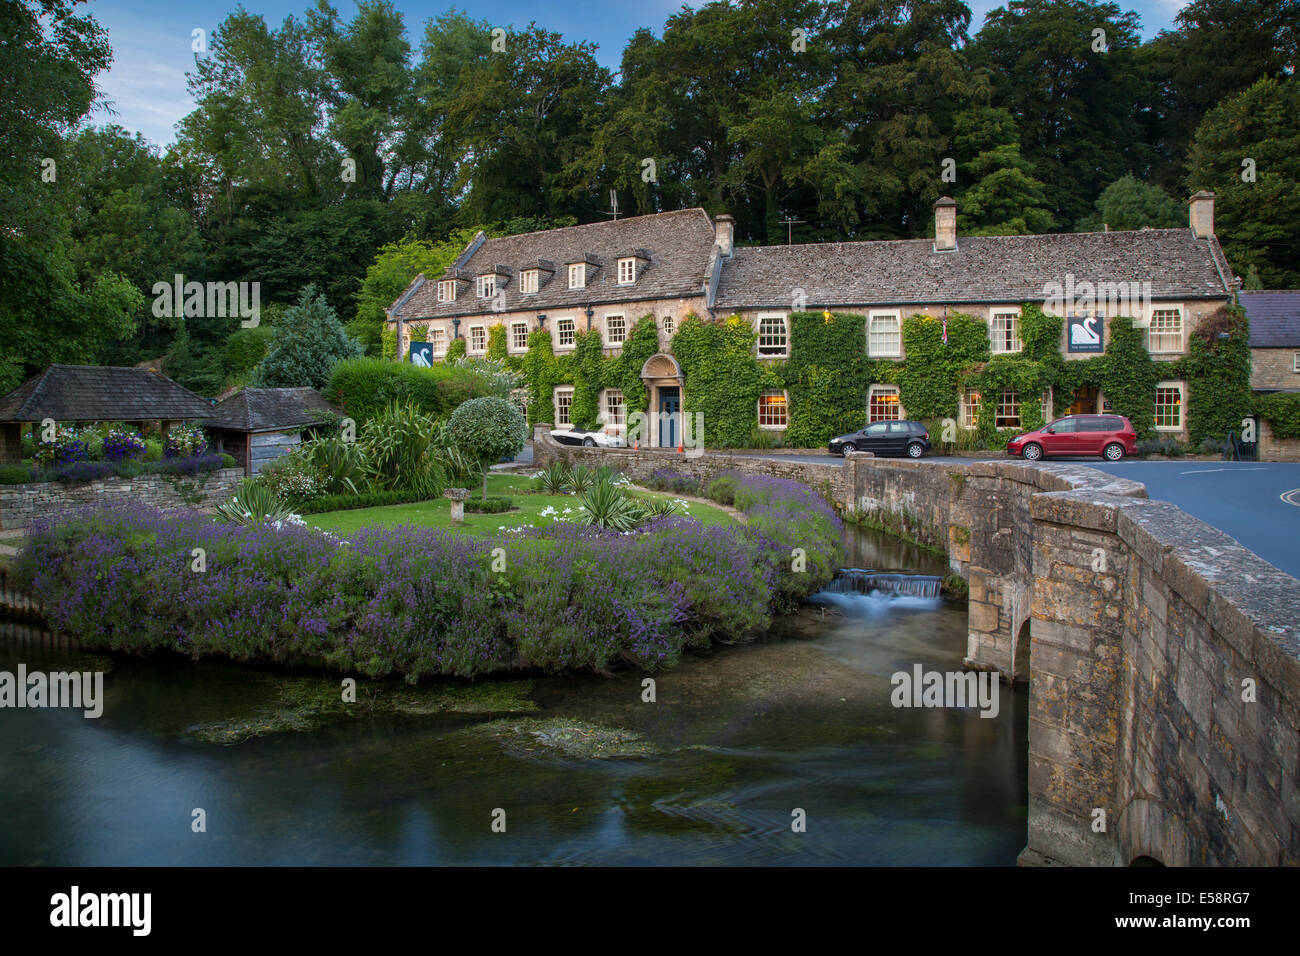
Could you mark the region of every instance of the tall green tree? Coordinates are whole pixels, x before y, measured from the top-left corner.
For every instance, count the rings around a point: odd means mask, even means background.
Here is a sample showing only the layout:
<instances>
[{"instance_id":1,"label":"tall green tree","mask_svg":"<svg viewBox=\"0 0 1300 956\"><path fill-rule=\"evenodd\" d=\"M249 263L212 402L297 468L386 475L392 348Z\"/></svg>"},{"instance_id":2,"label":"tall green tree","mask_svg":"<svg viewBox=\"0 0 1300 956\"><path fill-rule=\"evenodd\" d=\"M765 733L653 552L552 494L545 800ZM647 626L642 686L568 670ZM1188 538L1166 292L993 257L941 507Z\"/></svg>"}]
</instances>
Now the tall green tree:
<instances>
[{"instance_id":1,"label":"tall green tree","mask_svg":"<svg viewBox=\"0 0 1300 956\"><path fill-rule=\"evenodd\" d=\"M1076 231L1085 232L1102 231L1106 228L1120 230L1132 230L1144 228L1177 228L1188 224L1187 208L1156 184L1141 181L1129 174L1108 185L1095 202L1093 211L1076 223Z\"/></svg>"},{"instance_id":2,"label":"tall green tree","mask_svg":"<svg viewBox=\"0 0 1300 956\"><path fill-rule=\"evenodd\" d=\"M1264 79L1220 104L1206 116L1198 128L1189 152L1187 185L1190 190L1210 189L1216 193L1216 231L1235 270L1244 270L1253 265L1267 288L1300 288L1300 243L1295 224L1300 221L1300 78L1292 76L1283 80Z\"/></svg>"},{"instance_id":3,"label":"tall green tree","mask_svg":"<svg viewBox=\"0 0 1300 956\"><path fill-rule=\"evenodd\" d=\"M332 368L340 360L360 356L362 347L346 333L335 312L314 286L308 285L302 292L296 304L286 309L276 324L273 338L266 355L254 371L251 384L258 387L297 387L308 386L320 389L328 383Z\"/></svg>"},{"instance_id":4,"label":"tall green tree","mask_svg":"<svg viewBox=\"0 0 1300 956\"><path fill-rule=\"evenodd\" d=\"M981 235L1011 235L1044 233L1055 226L1044 184L1034 177L1032 165L1022 156L1014 120L1008 111L985 106L963 110L953 118L953 150L960 158L958 184L967 184L958 190L958 229L960 234Z\"/></svg>"}]
</instances>

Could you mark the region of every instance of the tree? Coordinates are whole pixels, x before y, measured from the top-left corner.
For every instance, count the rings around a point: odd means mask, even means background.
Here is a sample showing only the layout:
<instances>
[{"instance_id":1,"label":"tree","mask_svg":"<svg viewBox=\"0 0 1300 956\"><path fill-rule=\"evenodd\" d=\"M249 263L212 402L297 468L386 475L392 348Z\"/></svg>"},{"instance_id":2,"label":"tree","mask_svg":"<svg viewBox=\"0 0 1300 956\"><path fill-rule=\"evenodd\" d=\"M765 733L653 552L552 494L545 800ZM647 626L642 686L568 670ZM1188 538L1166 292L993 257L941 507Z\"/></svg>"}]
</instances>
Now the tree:
<instances>
[{"instance_id":1,"label":"tree","mask_svg":"<svg viewBox=\"0 0 1300 956\"><path fill-rule=\"evenodd\" d=\"M1292 76L1284 80L1264 79L1212 109L1198 128L1188 158L1188 188L1193 191L1207 189L1216 192L1216 228L1229 260L1237 270L1255 265L1266 288L1300 288L1300 245L1295 226L1300 219L1300 78Z\"/></svg>"},{"instance_id":2,"label":"tree","mask_svg":"<svg viewBox=\"0 0 1300 956\"><path fill-rule=\"evenodd\" d=\"M1075 228L1079 232L1097 232L1107 228L1115 230L1136 230L1144 227L1159 228L1177 228L1186 225L1188 220L1185 207L1157 185L1141 182L1130 174L1110 183L1094 203L1094 211L1078 221Z\"/></svg>"},{"instance_id":3,"label":"tree","mask_svg":"<svg viewBox=\"0 0 1300 956\"><path fill-rule=\"evenodd\" d=\"M489 466L500 459L517 455L527 439L527 426L523 416L515 405L501 398L489 396L467 400L454 410L448 421L451 436L457 447L480 462L483 469L483 498L487 498L487 481Z\"/></svg>"},{"instance_id":4,"label":"tree","mask_svg":"<svg viewBox=\"0 0 1300 956\"><path fill-rule=\"evenodd\" d=\"M252 385L260 387L297 387L308 386L319 389L328 383L331 370L337 361L362 355L361 346L346 334L334 311L313 284L302 291L297 304L287 309L276 325L273 339L266 356L254 371Z\"/></svg>"},{"instance_id":5,"label":"tree","mask_svg":"<svg viewBox=\"0 0 1300 956\"><path fill-rule=\"evenodd\" d=\"M961 235L1013 235L1045 233L1055 226L1043 183L1034 177L1031 164L1022 156L1013 117L1005 110L988 107L972 107L954 116L953 137L954 152L961 157L959 182L971 184L958 191L958 230Z\"/></svg>"}]
</instances>

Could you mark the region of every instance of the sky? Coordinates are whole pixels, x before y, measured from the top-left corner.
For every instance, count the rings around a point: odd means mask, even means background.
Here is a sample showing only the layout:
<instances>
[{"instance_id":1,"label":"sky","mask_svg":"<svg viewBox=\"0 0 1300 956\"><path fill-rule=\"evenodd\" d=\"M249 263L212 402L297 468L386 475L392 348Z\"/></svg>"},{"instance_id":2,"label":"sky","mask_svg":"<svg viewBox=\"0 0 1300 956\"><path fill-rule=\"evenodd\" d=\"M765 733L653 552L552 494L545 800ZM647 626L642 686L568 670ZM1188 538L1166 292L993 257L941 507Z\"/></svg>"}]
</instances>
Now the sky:
<instances>
[{"instance_id":1,"label":"sky","mask_svg":"<svg viewBox=\"0 0 1300 956\"><path fill-rule=\"evenodd\" d=\"M192 31L199 28L210 34L239 1L195 2L188 0L92 0L80 9L91 13L108 31L114 54L113 66L97 82L117 115L99 111L90 120L97 125L112 121L162 147L175 140L175 124L195 106L186 89L186 71L193 68ZM555 5L527 0L393 0L405 17L409 38L416 47L425 22L455 5L473 17L508 27L533 22L562 34L567 41L589 40L598 44L597 60L610 70L617 70L625 42L642 26L661 34L664 21L682 6L681 0L569 0ZM1121 0L1121 6L1141 15L1144 39L1170 27L1185 0ZM243 7L264 17L269 26L277 26L291 13L299 19L316 0L244 0ZM986 13L1003 4L1002 0L967 0L973 12L971 33L976 33ZM356 12L353 0L331 0L346 21Z\"/></svg>"}]
</instances>

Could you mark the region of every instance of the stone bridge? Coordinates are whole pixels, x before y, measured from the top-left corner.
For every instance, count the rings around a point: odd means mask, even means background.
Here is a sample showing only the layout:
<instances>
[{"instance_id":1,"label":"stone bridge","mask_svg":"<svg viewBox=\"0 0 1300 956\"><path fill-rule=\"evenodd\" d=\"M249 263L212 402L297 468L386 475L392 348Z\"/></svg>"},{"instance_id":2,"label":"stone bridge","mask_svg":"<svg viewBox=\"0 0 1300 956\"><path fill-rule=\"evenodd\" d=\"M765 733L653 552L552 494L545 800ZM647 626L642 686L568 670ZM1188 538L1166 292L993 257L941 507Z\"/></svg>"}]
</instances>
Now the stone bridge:
<instances>
[{"instance_id":1,"label":"stone bridge","mask_svg":"<svg viewBox=\"0 0 1300 956\"><path fill-rule=\"evenodd\" d=\"M1029 683L1029 822L1022 862L1125 866L1142 857L1170 865L1271 865L1300 864L1300 581L1273 567L1225 534L1167 503L1149 500L1143 485L1079 465L993 461L968 464L863 458L822 464L712 453L693 458L669 452L560 447L540 428L534 451L542 466L557 458L618 467L636 480L666 466L704 478L726 470L796 479L819 489L845 513L943 550L970 587L967 665Z\"/></svg>"}]
</instances>

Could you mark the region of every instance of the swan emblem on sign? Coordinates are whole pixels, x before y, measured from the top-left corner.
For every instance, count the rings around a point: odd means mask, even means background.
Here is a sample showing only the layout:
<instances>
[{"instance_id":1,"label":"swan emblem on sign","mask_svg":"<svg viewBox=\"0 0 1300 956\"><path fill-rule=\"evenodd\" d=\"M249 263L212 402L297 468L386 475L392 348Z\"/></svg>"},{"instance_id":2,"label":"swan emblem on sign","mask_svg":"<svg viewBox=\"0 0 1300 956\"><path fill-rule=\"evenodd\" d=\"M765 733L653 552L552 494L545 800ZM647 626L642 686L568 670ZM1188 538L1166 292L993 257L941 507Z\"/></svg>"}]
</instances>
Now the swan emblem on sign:
<instances>
[{"instance_id":1,"label":"swan emblem on sign","mask_svg":"<svg viewBox=\"0 0 1300 956\"><path fill-rule=\"evenodd\" d=\"M1078 345L1096 345L1100 343L1100 335L1097 329L1098 318L1094 316L1085 318L1082 322L1071 325L1071 344Z\"/></svg>"}]
</instances>

